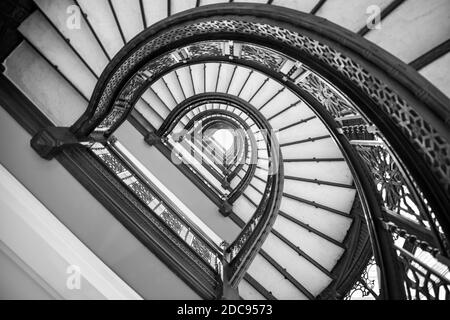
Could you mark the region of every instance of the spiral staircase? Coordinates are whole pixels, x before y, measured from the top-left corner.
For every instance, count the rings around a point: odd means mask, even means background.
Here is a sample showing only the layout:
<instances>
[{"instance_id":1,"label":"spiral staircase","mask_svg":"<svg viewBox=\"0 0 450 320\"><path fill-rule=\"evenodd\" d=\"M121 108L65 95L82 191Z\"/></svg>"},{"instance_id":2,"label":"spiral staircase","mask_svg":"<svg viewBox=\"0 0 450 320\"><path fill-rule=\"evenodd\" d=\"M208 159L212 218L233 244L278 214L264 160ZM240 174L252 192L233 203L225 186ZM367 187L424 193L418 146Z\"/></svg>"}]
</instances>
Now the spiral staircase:
<instances>
[{"instance_id":1,"label":"spiral staircase","mask_svg":"<svg viewBox=\"0 0 450 320\"><path fill-rule=\"evenodd\" d=\"M364 297L386 299L450 299L448 203L450 169L448 77L450 18L449 1L388 1L258 1L269 5L231 3L206 6L220 1L106 1L38 0L21 3L24 14L17 26L18 40L5 58L2 86L19 90L34 107L35 124L31 146L45 159L59 158L61 154L85 161L124 198L128 210L111 213L204 299L348 299ZM218 209L206 214L194 212L181 202L182 195L168 191L177 181L153 170L152 160L176 163L176 177L186 176ZM380 7L382 29L366 27L366 7L375 2ZM67 18L80 9L80 27L69 28ZM149 240L152 232L160 238ZM136 137L147 144L136 144Z\"/></svg>"}]
</instances>

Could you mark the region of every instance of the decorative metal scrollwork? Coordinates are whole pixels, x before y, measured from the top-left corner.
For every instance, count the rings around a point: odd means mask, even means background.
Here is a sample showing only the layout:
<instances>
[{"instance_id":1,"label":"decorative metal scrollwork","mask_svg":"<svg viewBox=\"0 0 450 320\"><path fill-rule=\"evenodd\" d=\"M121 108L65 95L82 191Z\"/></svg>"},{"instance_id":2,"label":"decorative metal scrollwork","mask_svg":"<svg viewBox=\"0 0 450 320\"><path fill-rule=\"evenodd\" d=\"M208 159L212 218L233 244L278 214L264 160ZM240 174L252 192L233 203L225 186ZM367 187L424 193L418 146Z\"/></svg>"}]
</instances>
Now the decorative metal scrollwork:
<instances>
[{"instance_id":1,"label":"decorative metal scrollwork","mask_svg":"<svg viewBox=\"0 0 450 320\"><path fill-rule=\"evenodd\" d=\"M405 249L397 247L397 252L404 271L404 281L408 299L415 300L450 300L450 275L448 272L448 267L441 275Z\"/></svg>"},{"instance_id":2,"label":"decorative metal scrollwork","mask_svg":"<svg viewBox=\"0 0 450 320\"><path fill-rule=\"evenodd\" d=\"M245 60L251 61L265 66L270 69L274 70L278 70L282 64L285 59L283 56L273 51L268 50L260 46L245 44L242 45L242 49L240 57Z\"/></svg>"},{"instance_id":3,"label":"decorative metal scrollwork","mask_svg":"<svg viewBox=\"0 0 450 320\"><path fill-rule=\"evenodd\" d=\"M436 165L432 165L433 170L439 175L446 186L446 190L450 192L450 145L444 141L442 137L416 113L411 106L390 88L363 68L354 61L326 45L300 34L274 25L237 20L225 20L220 20L200 22L173 28L141 45L117 70L107 83L101 98L95 106L95 112L90 122L94 121L101 117L110 102L114 92L121 81L135 65L150 55L155 50L174 41L197 34L213 34L219 32L229 32L258 35L279 41L301 50L326 63L344 76L352 81L363 90L381 107L380 111L386 113L413 142L422 149L424 156L428 159L435 159Z\"/></svg>"},{"instance_id":4,"label":"decorative metal scrollwork","mask_svg":"<svg viewBox=\"0 0 450 320\"><path fill-rule=\"evenodd\" d=\"M411 194L404 179L402 174L397 165L388 151L385 147L378 145L359 145L355 147L360 156L364 159L370 169L379 192L383 200L383 203L386 208L398 214L403 215L426 227L430 227L427 218L419 210L415 203L416 201Z\"/></svg>"},{"instance_id":5,"label":"decorative metal scrollwork","mask_svg":"<svg viewBox=\"0 0 450 320\"><path fill-rule=\"evenodd\" d=\"M376 300L379 295L379 286L377 272L377 266L374 257L372 257L360 277L355 283L344 298L344 300L356 300L365 299Z\"/></svg>"},{"instance_id":6,"label":"decorative metal scrollwork","mask_svg":"<svg viewBox=\"0 0 450 320\"><path fill-rule=\"evenodd\" d=\"M190 59L208 55L219 56L224 55L224 51L223 48L224 44L220 42L210 42L206 43L200 43L191 45L187 47L186 46L186 51L189 52L189 57Z\"/></svg>"},{"instance_id":7,"label":"decorative metal scrollwork","mask_svg":"<svg viewBox=\"0 0 450 320\"><path fill-rule=\"evenodd\" d=\"M131 44L129 52L108 75L91 102L87 113L74 128L80 128L79 135L86 136L92 133L102 133L107 137L130 110L141 89L179 62L176 54L185 62L190 58L200 59L204 53L210 58L216 56L251 61L272 72L310 94L321 103L334 119L354 114L361 117L363 125L370 126L378 119L373 112L380 114L388 129L384 132L377 130L377 134L372 136L372 140L384 144L356 145L355 150L366 163L381 198L380 206L412 221L415 227L431 230L441 244L440 249L442 254L449 255L448 241L423 192L410 175L402 160L402 156L390 149L387 134L395 131L404 137L417 161L430 170L435 185L439 185L445 194L450 194L450 145L446 135L441 133L443 121L437 127L422 115L422 110L433 97L425 91L419 93L407 91L397 75L397 70L392 62L381 68L374 63L380 56L368 53L369 58L365 59L361 48L354 49L357 45L345 43L348 35L340 34L344 38L342 45L333 47L332 37L322 39L321 32L310 30L285 17L280 25L269 11L259 10L257 14L242 17L238 9L234 8L219 13L212 11L204 13L189 23L174 18L164 29L156 30L147 38L143 35ZM396 248L399 258L404 267L404 281L410 298L448 298L448 278L437 273L412 253L401 248ZM304 61L313 61L359 92L377 110L369 110L364 106L357 106L318 72L303 64ZM291 78L292 73L282 73L280 68L288 59L308 72L307 76L298 80ZM239 39L249 35L247 43L241 43L240 55L234 58L232 50L226 55L223 49L223 42ZM135 183L132 176L116 161L111 160L106 163L124 182ZM252 221L231 248L232 255L243 252L242 245L254 229ZM258 39L258 44L265 40L273 48L279 46L298 53L296 59L252 42L252 38ZM185 46L187 55L181 54L183 48L167 49L175 42L186 42L207 40ZM172 229L181 230L170 214L165 214L164 218ZM372 283L360 282L367 291L372 291ZM387 80L384 75L394 70L392 79ZM224 34L228 35L228 39L214 40ZM195 241L196 252L203 252ZM442 107L440 103L433 103L434 107ZM375 66L377 72L368 71L369 65L371 71ZM434 194L427 192L432 201ZM165 51L159 58L156 53ZM348 54L340 51L344 48ZM435 214L446 214L439 211Z\"/></svg>"},{"instance_id":8,"label":"decorative metal scrollwork","mask_svg":"<svg viewBox=\"0 0 450 320\"><path fill-rule=\"evenodd\" d=\"M333 117L333 118L337 118L348 114L352 114L356 113L353 107L344 99L329 85L318 76L312 73L311 73L302 81L298 83L298 86L302 88L314 96L327 110Z\"/></svg>"},{"instance_id":9,"label":"decorative metal scrollwork","mask_svg":"<svg viewBox=\"0 0 450 320\"><path fill-rule=\"evenodd\" d=\"M209 264L218 275L221 271L219 265L220 258L218 252L209 246L202 240L200 236L193 232L187 224L157 195L130 169L120 159L112 150L100 143L95 143L90 148L93 153L143 202L146 205L176 234L196 252L203 260Z\"/></svg>"}]
</instances>

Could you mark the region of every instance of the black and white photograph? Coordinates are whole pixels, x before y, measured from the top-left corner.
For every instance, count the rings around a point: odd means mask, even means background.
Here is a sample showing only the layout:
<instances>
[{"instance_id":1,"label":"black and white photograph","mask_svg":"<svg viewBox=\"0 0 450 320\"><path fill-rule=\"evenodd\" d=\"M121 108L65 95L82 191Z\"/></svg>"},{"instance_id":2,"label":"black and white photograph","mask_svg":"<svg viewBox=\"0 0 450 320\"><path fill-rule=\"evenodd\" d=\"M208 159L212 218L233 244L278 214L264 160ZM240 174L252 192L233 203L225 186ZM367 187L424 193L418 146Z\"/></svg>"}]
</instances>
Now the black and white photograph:
<instances>
[{"instance_id":1,"label":"black and white photograph","mask_svg":"<svg viewBox=\"0 0 450 320\"><path fill-rule=\"evenodd\" d=\"M0 0L0 300L149 300L150 308L164 313L154 319L203 319L207 318L238 319L280 318L283 311L297 312L311 300L341 300L335 306L378 300L450 300L450 0Z\"/></svg>"}]
</instances>

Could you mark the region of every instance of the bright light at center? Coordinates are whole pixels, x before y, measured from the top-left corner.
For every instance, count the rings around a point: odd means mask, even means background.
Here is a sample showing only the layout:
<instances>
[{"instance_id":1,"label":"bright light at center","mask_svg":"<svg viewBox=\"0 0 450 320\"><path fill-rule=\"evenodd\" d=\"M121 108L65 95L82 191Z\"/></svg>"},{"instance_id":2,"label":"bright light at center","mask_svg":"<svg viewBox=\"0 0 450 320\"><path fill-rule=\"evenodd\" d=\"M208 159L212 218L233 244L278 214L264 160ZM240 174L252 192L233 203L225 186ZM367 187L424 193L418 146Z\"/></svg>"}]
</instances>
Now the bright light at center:
<instances>
[{"instance_id":1,"label":"bright light at center","mask_svg":"<svg viewBox=\"0 0 450 320\"><path fill-rule=\"evenodd\" d=\"M232 147L234 142L234 138L233 134L230 130L224 129L219 129L213 134L213 138L226 150L228 150Z\"/></svg>"}]
</instances>

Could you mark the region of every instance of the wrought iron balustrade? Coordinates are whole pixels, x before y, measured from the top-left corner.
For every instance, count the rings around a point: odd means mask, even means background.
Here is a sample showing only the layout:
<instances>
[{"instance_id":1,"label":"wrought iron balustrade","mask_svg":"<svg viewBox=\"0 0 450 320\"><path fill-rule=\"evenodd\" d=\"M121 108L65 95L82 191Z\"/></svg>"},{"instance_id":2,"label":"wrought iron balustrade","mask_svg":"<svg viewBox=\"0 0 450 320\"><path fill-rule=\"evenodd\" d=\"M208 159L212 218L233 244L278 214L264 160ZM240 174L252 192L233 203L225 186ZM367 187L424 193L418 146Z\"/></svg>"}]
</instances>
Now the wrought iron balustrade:
<instances>
[{"instance_id":1,"label":"wrought iron balustrade","mask_svg":"<svg viewBox=\"0 0 450 320\"><path fill-rule=\"evenodd\" d=\"M155 80L178 67L213 61L245 66L265 74L297 93L300 98L311 107L330 130L352 168L371 238L374 258L379 269L379 294L364 280L365 276L357 277L356 283L381 299L449 299L450 280L448 276L450 224L450 159L449 100L416 72L378 47L358 36L322 19L287 9L276 10L252 4L208 6L181 14L147 29L126 45L112 61L100 78L86 112L70 129L78 139L107 139L126 118L145 89ZM229 248L233 273L230 278L235 286L264 239L263 232L269 230L274 217L282 176L274 175L269 178L265 195L257 211L238 238ZM104 153L108 165L124 183L133 181L133 175L123 169L123 163ZM163 218L172 221L172 212L168 211ZM168 222L177 230L185 230L174 222ZM130 184L142 197L142 188ZM272 159L276 161L282 158L272 154ZM433 263L427 263L425 259L432 259Z\"/></svg>"},{"instance_id":2,"label":"wrought iron balustrade","mask_svg":"<svg viewBox=\"0 0 450 320\"><path fill-rule=\"evenodd\" d=\"M156 190L149 180L135 168L130 167L130 161L126 159L125 155L118 153L113 146L98 143L93 143L89 148L103 164L117 176L137 197L144 204L154 212L156 216L160 219L176 234L188 244L197 255L207 262L217 275L222 275L222 265L223 258L221 249L197 228L187 221L180 210L172 201Z\"/></svg>"}]
</instances>

